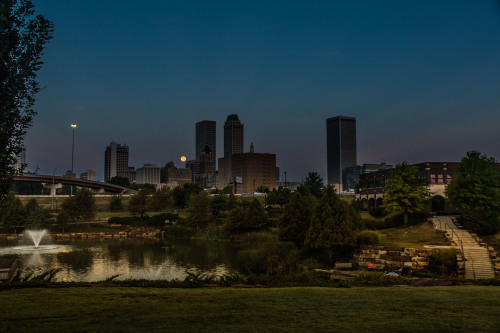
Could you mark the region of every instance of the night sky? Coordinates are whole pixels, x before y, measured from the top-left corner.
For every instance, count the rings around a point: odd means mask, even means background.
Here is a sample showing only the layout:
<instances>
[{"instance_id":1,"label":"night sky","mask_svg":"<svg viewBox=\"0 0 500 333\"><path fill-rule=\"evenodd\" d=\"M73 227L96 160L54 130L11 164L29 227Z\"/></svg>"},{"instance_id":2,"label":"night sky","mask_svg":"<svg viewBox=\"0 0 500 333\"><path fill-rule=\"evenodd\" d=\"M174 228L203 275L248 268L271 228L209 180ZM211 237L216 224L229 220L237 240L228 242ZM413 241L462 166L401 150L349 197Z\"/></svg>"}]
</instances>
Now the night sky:
<instances>
[{"instance_id":1,"label":"night sky","mask_svg":"<svg viewBox=\"0 0 500 333\"><path fill-rule=\"evenodd\" d=\"M45 63L39 74L40 90L35 108L38 113L26 138L28 170L48 174L62 174L71 167L71 122L78 124L75 134L75 174L92 168L102 180L104 172L104 149L112 140L130 146L130 166L140 167L147 162L161 166L172 160L181 168L180 155L195 159L195 123L202 120L217 120L217 152L223 153L223 124L228 114L236 113L244 124L246 152L253 141L256 152L277 153L277 165L287 173L288 179L301 180L311 171L319 172L326 179L326 118L341 115L357 117L358 163L448 161L458 161L469 150L477 150L500 160L500 5L493 0L407 1L184 1L34 0L35 9L55 24L55 34L43 57Z\"/></svg>"}]
</instances>

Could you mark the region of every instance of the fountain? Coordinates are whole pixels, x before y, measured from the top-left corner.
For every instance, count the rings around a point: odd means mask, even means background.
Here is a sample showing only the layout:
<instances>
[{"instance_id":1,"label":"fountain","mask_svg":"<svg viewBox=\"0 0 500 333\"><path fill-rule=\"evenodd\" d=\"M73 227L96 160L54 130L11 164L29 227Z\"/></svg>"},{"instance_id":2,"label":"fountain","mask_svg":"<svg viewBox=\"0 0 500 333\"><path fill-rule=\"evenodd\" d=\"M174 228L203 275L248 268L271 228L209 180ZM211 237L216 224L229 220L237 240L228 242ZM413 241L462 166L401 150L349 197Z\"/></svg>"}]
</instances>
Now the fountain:
<instances>
[{"instance_id":1,"label":"fountain","mask_svg":"<svg viewBox=\"0 0 500 333\"><path fill-rule=\"evenodd\" d=\"M43 237L47 232L47 230L43 229L45 230L27 230L26 233L31 239L32 240L35 247L35 248L39 248L39 245Z\"/></svg>"},{"instance_id":2,"label":"fountain","mask_svg":"<svg viewBox=\"0 0 500 333\"><path fill-rule=\"evenodd\" d=\"M42 230L26 230L24 233L24 243L29 242L29 245L23 245L3 247L0 248L0 255L13 254L32 253L45 254L61 252L66 252L71 250L71 246L65 245L50 244L44 245L40 245L45 236L45 241L47 241L48 231L44 229Z\"/></svg>"}]
</instances>

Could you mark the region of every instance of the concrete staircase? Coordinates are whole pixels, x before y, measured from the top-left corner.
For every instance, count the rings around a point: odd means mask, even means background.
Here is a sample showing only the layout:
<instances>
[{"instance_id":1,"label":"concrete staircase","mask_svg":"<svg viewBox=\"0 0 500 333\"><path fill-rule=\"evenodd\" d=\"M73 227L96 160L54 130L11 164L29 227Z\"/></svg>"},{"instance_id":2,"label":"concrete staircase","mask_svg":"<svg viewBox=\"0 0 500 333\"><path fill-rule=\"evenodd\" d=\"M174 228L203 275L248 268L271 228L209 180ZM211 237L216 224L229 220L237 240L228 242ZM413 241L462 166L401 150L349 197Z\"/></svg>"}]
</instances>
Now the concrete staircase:
<instances>
[{"instance_id":1,"label":"concrete staircase","mask_svg":"<svg viewBox=\"0 0 500 333\"><path fill-rule=\"evenodd\" d=\"M433 224L436 229L445 231L458 249L460 249L465 260L465 279L487 279L495 277L495 270L488 249L480 245L469 232L456 226L450 216L435 216L433 219Z\"/></svg>"}]
</instances>

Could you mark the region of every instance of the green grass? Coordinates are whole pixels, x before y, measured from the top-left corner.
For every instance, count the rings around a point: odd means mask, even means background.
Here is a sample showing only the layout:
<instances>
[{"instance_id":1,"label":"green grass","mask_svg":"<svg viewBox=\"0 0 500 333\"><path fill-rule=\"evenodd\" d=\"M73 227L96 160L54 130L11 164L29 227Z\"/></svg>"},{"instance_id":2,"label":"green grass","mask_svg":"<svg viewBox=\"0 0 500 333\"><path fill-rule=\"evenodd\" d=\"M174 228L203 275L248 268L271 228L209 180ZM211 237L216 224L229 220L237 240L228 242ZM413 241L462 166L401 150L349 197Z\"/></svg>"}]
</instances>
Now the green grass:
<instances>
[{"instance_id":1,"label":"green grass","mask_svg":"<svg viewBox=\"0 0 500 333\"><path fill-rule=\"evenodd\" d=\"M449 245L444 237L435 230L429 222L425 222L417 225L406 227L400 227L384 229L379 230L380 238L382 246L407 247L418 248L422 248L426 245Z\"/></svg>"},{"instance_id":2,"label":"green grass","mask_svg":"<svg viewBox=\"0 0 500 333\"><path fill-rule=\"evenodd\" d=\"M229 288L177 289L133 288L68 288L22 289L0 292L0 331L11 332L181 332L395 332L497 332L500 325L498 310L500 306L500 287L456 286L452 287L359 288L343 289L321 288L288 288L242 289Z\"/></svg>"}]
</instances>

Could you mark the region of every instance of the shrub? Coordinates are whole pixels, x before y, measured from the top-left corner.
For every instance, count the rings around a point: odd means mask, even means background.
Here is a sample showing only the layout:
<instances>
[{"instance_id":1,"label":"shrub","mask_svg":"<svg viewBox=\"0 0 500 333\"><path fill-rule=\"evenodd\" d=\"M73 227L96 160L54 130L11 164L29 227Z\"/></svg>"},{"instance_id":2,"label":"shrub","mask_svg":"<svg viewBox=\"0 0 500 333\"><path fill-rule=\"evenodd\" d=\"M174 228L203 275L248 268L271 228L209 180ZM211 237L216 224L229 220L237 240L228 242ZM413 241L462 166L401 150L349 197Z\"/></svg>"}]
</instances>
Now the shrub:
<instances>
[{"instance_id":1,"label":"shrub","mask_svg":"<svg viewBox=\"0 0 500 333\"><path fill-rule=\"evenodd\" d=\"M378 206L380 207L375 207L369 210L369 214L373 217L378 218L384 217L388 215L387 211L383 208L385 207Z\"/></svg>"},{"instance_id":2,"label":"shrub","mask_svg":"<svg viewBox=\"0 0 500 333\"><path fill-rule=\"evenodd\" d=\"M430 272L436 273L442 275L450 275L457 272L457 265L456 250L453 248L449 249L442 249L438 251L431 254L428 268Z\"/></svg>"},{"instance_id":3,"label":"shrub","mask_svg":"<svg viewBox=\"0 0 500 333\"><path fill-rule=\"evenodd\" d=\"M146 224L149 226L160 227L164 227L166 221L172 222L178 220L178 214L168 213L164 213L160 214L154 215L150 217Z\"/></svg>"},{"instance_id":4,"label":"shrub","mask_svg":"<svg viewBox=\"0 0 500 333\"><path fill-rule=\"evenodd\" d=\"M243 274L265 274L274 275L287 272L292 272L296 270L299 257L298 250L294 247L292 243L288 243L280 242L275 235L263 232L255 232L244 235L241 249L238 254L238 264Z\"/></svg>"},{"instance_id":5,"label":"shrub","mask_svg":"<svg viewBox=\"0 0 500 333\"><path fill-rule=\"evenodd\" d=\"M358 234L357 239L357 244L360 245L372 245L374 246L379 245L380 241L379 233L367 230L363 230Z\"/></svg>"}]
</instances>

